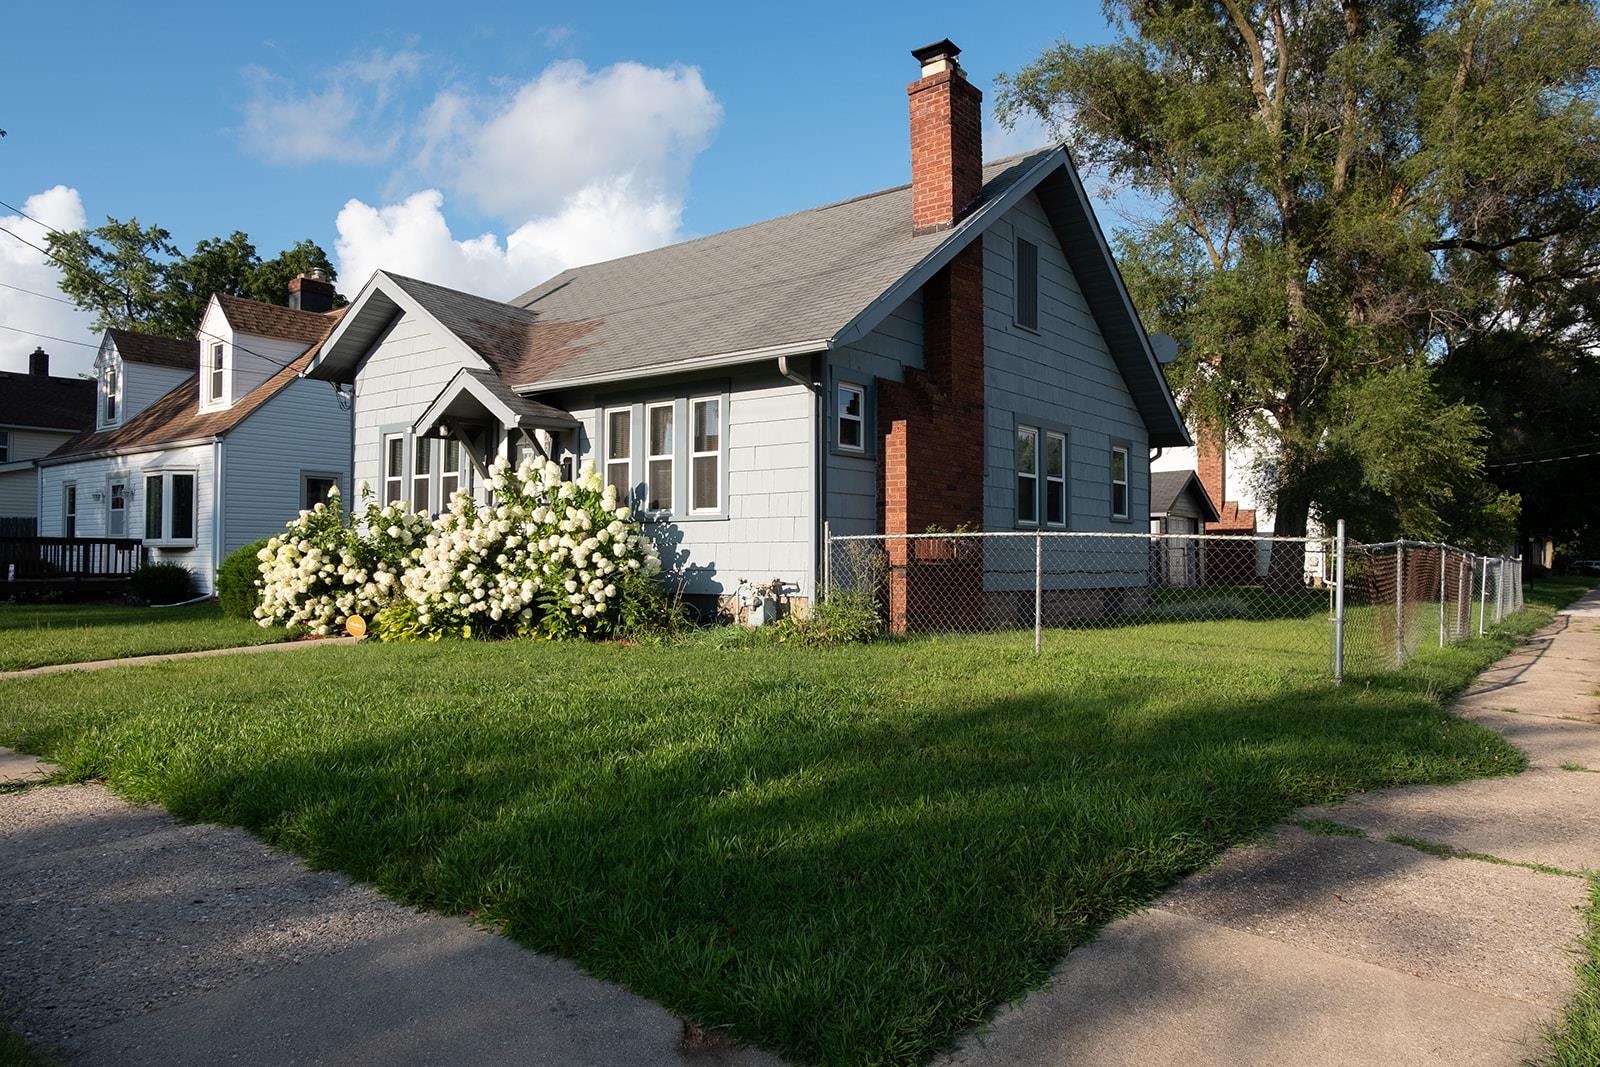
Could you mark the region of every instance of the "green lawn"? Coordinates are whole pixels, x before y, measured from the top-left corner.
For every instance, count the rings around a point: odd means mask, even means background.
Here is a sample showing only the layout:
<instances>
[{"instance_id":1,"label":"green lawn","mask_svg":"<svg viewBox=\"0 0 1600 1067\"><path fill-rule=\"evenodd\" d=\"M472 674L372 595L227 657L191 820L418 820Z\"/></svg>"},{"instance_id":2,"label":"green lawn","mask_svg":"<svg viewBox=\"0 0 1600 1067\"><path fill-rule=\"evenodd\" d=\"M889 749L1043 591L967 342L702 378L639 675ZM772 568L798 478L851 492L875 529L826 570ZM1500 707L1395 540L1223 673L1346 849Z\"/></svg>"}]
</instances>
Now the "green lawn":
<instances>
[{"instance_id":1,"label":"green lawn","mask_svg":"<svg viewBox=\"0 0 1600 1067\"><path fill-rule=\"evenodd\" d=\"M109 604L0 604L0 672L52 664L72 663L137 655L200 650L281 641L289 636L283 629L264 629L251 621L224 617L214 602L180 607L156 608Z\"/></svg>"},{"instance_id":2,"label":"green lawn","mask_svg":"<svg viewBox=\"0 0 1600 1067\"><path fill-rule=\"evenodd\" d=\"M1516 772L1523 757L1497 735L1443 713L1438 701L1510 647L1506 636L1429 652L1400 675L1353 677L1341 691L1320 680L1328 659L1321 620L1163 625L1049 634L1037 659L1028 634L919 639L863 648L734 647L710 641L661 648L524 642L341 646L235 662L222 658L130 668L113 676L56 675L3 682L0 742L47 755L82 777L104 776L125 795L161 802L184 817L245 826L323 866L341 869L405 901L490 922L528 946L566 956L691 1018L807 1062L913 1063L925 1060L998 1005L1036 985L1073 945L1300 805L1330 801L1357 789Z\"/></svg>"}]
</instances>

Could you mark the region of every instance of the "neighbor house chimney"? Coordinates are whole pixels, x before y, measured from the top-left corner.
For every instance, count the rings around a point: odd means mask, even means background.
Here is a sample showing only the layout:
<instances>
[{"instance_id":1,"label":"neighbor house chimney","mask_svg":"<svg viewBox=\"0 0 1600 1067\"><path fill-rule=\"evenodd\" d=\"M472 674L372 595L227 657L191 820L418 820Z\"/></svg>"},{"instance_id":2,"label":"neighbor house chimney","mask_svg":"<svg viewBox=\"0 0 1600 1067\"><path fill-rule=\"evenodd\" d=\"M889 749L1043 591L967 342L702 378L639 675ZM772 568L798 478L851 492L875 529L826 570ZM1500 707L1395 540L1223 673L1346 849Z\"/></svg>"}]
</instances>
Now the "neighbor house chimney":
<instances>
[{"instance_id":1,"label":"neighbor house chimney","mask_svg":"<svg viewBox=\"0 0 1600 1067\"><path fill-rule=\"evenodd\" d=\"M981 92L970 84L956 59L961 50L946 39L911 52L921 64L921 79L908 86L910 105L913 231L921 233L950 227L978 197L982 187Z\"/></svg>"},{"instance_id":2,"label":"neighbor house chimney","mask_svg":"<svg viewBox=\"0 0 1600 1067\"><path fill-rule=\"evenodd\" d=\"M32 376L49 377L50 356L42 348L36 346L35 350L29 355L29 374Z\"/></svg>"},{"instance_id":3,"label":"neighbor house chimney","mask_svg":"<svg viewBox=\"0 0 1600 1067\"><path fill-rule=\"evenodd\" d=\"M293 309L314 312L326 312L333 310L333 302L336 291L332 283L328 281L326 273L318 267L307 273L299 274L288 282L288 306Z\"/></svg>"},{"instance_id":4,"label":"neighbor house chimney","mask_svg":"<svg viewBox=\"0 0 1600 1067\"><path fill-rule=\"evenodd\" d=\"M1226 430L1219 421L1203 419L1198 422L1195 434L1197 475L1216 508L1220 511L1226 506Z\"/></svg>"}]
</instances>

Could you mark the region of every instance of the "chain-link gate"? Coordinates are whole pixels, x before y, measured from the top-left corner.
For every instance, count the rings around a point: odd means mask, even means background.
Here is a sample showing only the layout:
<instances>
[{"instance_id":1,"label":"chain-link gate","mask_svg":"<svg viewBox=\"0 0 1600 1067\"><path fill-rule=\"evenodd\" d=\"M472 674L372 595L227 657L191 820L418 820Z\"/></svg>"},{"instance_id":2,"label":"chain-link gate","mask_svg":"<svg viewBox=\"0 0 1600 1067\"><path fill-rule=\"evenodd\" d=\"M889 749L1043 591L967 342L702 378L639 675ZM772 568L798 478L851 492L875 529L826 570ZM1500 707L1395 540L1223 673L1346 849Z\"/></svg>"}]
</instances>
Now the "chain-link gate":
<instances>
[{"instance_id":1,"label":"chain-link gate","mask_svg":"<svg viewBox=\"0 0 1600 1067\"><path fill-rule=\"evenodd\" d=\"M1342 522L1332 538L1063 531L944 532L824 536L823 600L854 596L874 600L891 634L958 633L1030 629L1038 652L1048 631L1227 621L1274 622L1274 640L1325 654L1333 677L1342 678L1345 667L1371 671L1401 665L1430 641L1441 645L1481 633L1522 606L1520 559L1479 556L1447 545L1406 541L1376 546L1344 542Z\"/></svg>"}]
</instances>

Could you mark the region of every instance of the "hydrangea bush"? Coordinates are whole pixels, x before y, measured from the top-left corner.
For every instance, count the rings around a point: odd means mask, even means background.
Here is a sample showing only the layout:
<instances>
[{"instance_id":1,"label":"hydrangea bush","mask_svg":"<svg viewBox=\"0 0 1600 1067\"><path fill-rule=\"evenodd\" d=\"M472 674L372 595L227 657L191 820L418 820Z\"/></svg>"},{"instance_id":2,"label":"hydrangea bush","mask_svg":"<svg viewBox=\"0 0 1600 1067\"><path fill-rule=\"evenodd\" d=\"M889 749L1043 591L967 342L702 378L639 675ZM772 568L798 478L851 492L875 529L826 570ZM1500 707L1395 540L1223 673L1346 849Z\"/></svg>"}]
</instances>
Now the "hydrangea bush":
<instances>
[{"instance_id":1,"label":"hydrangea bush","mask_svg":"<svg viewBox=\"0 0 1600 1067\"><path fill-rule=\"evenodd\" d=\"M335 632L354 614L368 618L383 638L536 634L550 637L607 636L636 629L643 618L661 610L658 552L631 514L588 463L575 481L564 481L557 463L535 463L530 457L515 471L502 459L487 471L495 505L479 506L467 492L457 492L437 520L394 504L381 508L367 499L365 513L346 516L335 499L304 512L260 552L262 603L255 613L263 626L304 627L320 635Z\"/></svg>"},{"instance_id":2,"label":"hydrangea bush","mask_svg":"<svg viewBox=\"0 0 1600 1067\"><path fill-rule=\"evenodd\" d=\"M371 616L399 593L404 574L418 560L430 527L428 516L410 512L397 503L380 508L364 485L361 490L365 510L358 515L345 512L335 487L328 500L303 511L259 551L261 601L254 613L261 626L301 627L322 636L339 631L351 615Z\"/></svg>"},{"instance_id":3,"label":"hydrangea bush","mask_svg":"<svg viewBox=\"0 0 1600 1067\"><path fill-rule=\"evenodd\" d=\"M502 459L488 470L488 483L495 495L494 507L479 507L466 493L458 493L428 535L417 564L403 578L403 592L417 607L417 622L425 631L462 636L536 633L553 637L610 635L623 624L618 600L630 577L652 577L661 570L656 548L589 463L574 481L564 481L555 462L536 463L530 456L515 471Z\"/></svg>"}]
</instances>

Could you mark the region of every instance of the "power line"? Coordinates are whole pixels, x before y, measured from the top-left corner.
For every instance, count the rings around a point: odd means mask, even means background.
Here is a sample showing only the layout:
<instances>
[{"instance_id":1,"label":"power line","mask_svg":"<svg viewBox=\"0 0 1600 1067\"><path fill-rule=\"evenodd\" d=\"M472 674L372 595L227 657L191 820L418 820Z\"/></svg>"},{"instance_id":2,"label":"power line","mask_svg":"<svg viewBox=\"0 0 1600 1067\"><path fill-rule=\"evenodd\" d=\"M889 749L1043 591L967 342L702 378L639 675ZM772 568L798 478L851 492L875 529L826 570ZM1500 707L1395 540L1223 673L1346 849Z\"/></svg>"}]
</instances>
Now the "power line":
<instances>
[{"instance_id":1,"label":"power line","mask_svg":"<svg viewBox=\"0 0 1600 1067\"><path fill-rule=\"evenodd\" d=\"M44 334L11 326L0 322L0 328L9 331L41 339L81 346L98 350L99 345Z\"/></svg>"},{"instance_id":2,"label":"power line","mask_svg":"<svg viewBox=\"0 0 1600 1067\"><path fill-rule=\"evenodd\" d=\"M75 307L78 306L69 300L4 282L0 282L1 287L55 302Z\"/></svg>"},{"instance_id":3,"label":"power line","mask_svg":"<svg viewBox=\"0 0 1600 1067\"><path fill-rule=\"evenodd\" d=\"M81 265L63 259L48 250L23 237L6 227L0 225L0 231L36 250L63 268L77 270L84 277L126 301L133 303L132 295L118 288ZM254 356L282 369L287 369L294 361L285 361L249 348L235 340L231 342L236 349ZM0 200L0 205L45 228L53 235L60 233L5 201ZM211 333L197 326L196 333L213 340L228 343L229 339ZM65 343L83 344L79 342L65 341ZM45 294L32 293L38 297Z\"/></svg>"}]
</instances>

